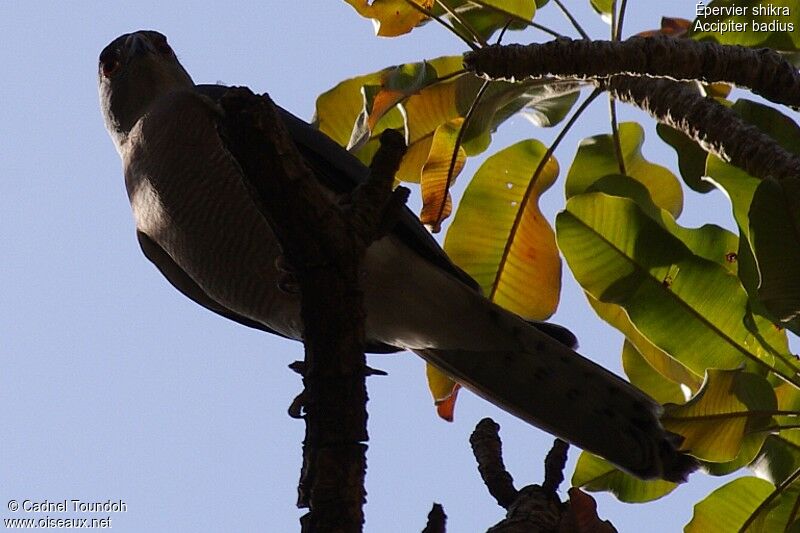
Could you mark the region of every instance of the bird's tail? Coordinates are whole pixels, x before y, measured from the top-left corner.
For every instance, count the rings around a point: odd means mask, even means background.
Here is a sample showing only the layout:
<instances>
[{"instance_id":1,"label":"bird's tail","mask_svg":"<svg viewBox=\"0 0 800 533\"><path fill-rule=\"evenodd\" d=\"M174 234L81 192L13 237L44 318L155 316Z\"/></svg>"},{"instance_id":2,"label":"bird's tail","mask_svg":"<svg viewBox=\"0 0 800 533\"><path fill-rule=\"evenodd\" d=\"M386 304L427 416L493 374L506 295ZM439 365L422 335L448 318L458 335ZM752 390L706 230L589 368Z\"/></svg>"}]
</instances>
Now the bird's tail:
<instances>
[{"instance_id":1,"label":"bird's tail","mask_svg":"<svg viewBox=\"0 0 800 533\"><path fill-rule=\"evenodd\" d=\"M419 355L479 395L526 421L606 459L640 478L661 478L675 482L683 481L697 466L696 460L678 449L683 438L665 430L659 420L661 409L659 404L626 381L589 360L536 327L484 300L489 315L494 323L491 328L493 334L499 330L506 334L502 350L436 349L413 350Z\"/></svg>"}]
</instances>

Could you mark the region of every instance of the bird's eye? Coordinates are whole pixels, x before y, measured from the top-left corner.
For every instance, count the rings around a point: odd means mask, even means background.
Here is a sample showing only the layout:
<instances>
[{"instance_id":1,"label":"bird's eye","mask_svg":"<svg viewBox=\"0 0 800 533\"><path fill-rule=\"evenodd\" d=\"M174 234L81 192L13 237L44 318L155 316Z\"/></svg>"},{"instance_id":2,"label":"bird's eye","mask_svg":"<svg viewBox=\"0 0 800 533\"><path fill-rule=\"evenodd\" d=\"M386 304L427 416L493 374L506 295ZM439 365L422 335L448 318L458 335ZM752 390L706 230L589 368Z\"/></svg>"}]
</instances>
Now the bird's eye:
<instances>
[{"instance_id":1,"label":"bird's eye","mask_svg":"<svg viewBox=\"0 0 800 533\"><path fill-rule=\"evenodd\" d=\"M99 58L101 74L106 78L110 77L118 71L121 65L118 52L114 51L115 52L105 53Z\"/></svg>"},{"instance_id":2,"label":"bird's eye","mask_svg":"<svg viewBox=\"0 0 800 533\"><path fill-rule=\"evenodd\" d=\"M167 38L163 36L158 36L153 44L158 51L163 54L169 54L173 52L170 46L167 41Z\"/></svg>"}]
</instances>

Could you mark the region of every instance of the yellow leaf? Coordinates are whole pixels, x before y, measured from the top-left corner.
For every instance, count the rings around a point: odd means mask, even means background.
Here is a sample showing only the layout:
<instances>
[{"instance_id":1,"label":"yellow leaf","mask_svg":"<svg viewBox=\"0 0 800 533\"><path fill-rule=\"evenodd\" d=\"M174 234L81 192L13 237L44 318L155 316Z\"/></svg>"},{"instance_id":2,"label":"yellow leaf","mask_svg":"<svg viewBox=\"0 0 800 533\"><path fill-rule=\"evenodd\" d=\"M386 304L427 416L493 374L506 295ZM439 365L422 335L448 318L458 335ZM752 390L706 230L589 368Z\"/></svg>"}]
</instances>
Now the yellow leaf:
<instances>
[{"instance_id":1,"label":"yellow leaf","mask_svg":"<svg viewBox=\"0 0 800 533\"><path fill-rule=\"evenodd\" d=\"M535 183L530 183L533 173L547 150L539 141L526 140L507 148L487 159L478 171L466 190L445 242L445 249L454 262L474 277L494 302L528 319L545 319L554 312L558 304L561 280L561 264L553 230L540 211L538 204L539 197L553 182L558 174L558 164L553 157L547 162Z\"/></svg>"},{"instance_id":2,"label":"yellow leaf","mask_svg":"<svg viewBox=\"0 0 800 533\"><path fill-rule=\"evenodd\" d=\"M423 203L420 219L422 223L431 227L434 234L440 230L441 222L448 217L452 209L452 202L449 192L449 188L464 166L466 155L463 148L459 146L450 182L448 184L448 176L457 138L463 119L459 118L443 124L436 128L431 140L430 150L421 171L421 188Z\"/></svg>"},{"instance_id":3,"label":"yellow leaf","mask_svg":"<svg viewBox=\"0 0 800 533\"><path fill-rule=\"evenodd\" d=\"M438 415L445 420L452 421L454 417L454 412L457 395L460 386L448 376L430 363L426 363L426 373L429 389L434 399Z\"/></svg>"},{"instance_id":4,"label":"yellow leaf","mask_svg":"<svg viewBox=\"0 0 800 533\"><path fill-rule=\"evenodd\" d=\"M406 0L374 0L370 5L368 0L344 0L349 4L363 17L373 19L377 35L388 37L398 36L409 32L428 17L410 5ZM433 6L433 0L414 0L417 4L427 9Z\"/></svg>"},{"instance_id":5,"label":"yellow leaf","mask_svg":"<svg viewBox=\"0 0 800 533\"><path fill-rule=\"evenodd\" d=\"M693 456L712 462L723 462L735 460L746 436L760 432L770 425L772 419L769 413L777 409L777 401L773 389L764 377L741 370L708 369L704 383L699 392L684 405L666 405L662 422L665 428L684 437L682 448L691 451Z\"/></svg>"}]
</instances>

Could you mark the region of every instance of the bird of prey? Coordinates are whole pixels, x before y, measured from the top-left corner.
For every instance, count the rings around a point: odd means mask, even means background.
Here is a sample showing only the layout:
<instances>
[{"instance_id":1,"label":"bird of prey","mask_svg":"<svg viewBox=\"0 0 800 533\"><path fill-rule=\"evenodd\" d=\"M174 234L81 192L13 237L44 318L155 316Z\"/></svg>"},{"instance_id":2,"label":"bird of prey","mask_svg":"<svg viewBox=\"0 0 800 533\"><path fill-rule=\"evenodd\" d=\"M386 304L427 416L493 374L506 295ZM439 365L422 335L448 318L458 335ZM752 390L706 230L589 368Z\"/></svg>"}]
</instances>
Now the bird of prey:
<instances>
[{"instance_id":1,"label":"bird of prey","mask_svg":"<svg viewBox=\"0 0 800 533\"><path fill-rule=\"evenodd\" d=\"M240 166L221 141L219 117L222 111L215 101L225 92L225 87L196 85L176 57L165 36L155 31L138 31L115 38L99 55L99 93L104 122L121 158L138 240L145 255L180 292L212 311L243 324L297 340L303 339L298 296L278 287L282 275L275 263L281 253L275 237L246 188ZM364 259L363 285L368 351L376 352L411 350L481 396L530 423L605 458L636 476L681 481L695 468L695 460L678 449L682 438L665 430L659 422L660 406L635 387L574 351L575 338L567 329L551 324L527 322L487 300L470 277L452 263L415 216L406 209L395 228L369 246ZM345 194L366 178L369 170L343 148L289 112L280 111L295 144L320 183L334 194Z\"/></svg>"}]
</instances>

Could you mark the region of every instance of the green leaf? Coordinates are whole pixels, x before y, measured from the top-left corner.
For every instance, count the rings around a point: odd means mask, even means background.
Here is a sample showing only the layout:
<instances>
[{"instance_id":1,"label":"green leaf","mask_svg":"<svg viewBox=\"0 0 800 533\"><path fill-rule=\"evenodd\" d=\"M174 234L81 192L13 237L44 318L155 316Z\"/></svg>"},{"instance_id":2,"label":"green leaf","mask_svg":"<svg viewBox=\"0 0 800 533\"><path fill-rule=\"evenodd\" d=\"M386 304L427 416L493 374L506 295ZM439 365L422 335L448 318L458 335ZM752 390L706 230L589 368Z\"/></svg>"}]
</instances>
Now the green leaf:
<instances>
[{"instance_id":1,"label":"green leaf","mask_svg":"<svg viewBox=\"0 0 800 533\"><path fill-rule=\"evenodd\" d=\"M684 533L728 533L734 531L739 531L747 519L770 494L774 490L774 486L768 481L753 477L743 477L734 480L716 490L703 500L695 505L692 520L685 526ZM766 531L763 529L753 529L747 531Z\"/></svg>"},{"instance_id":2,"label":"green leaf","mask_svg":"<svg viewBox=\"0 0 800 533\"><path fill-rule=\"evenodd\" d=\"M701 375L693 372L684 365L656 346L637 330L623 308L619 305L601 302L585 291L588 301L597 314L601 318L624 334L627 342L631 343L639 355L644 359L646 363L667 380L681 387L682 392L686 388L690 393L694 393L701 387L703 380ZM650 391L642 389L657 398L657 394L667 394L667 392ZM628 374L632 382L639 386L632 376ZM684 393L683 402L689 398ZM665 384L663 388L669 388Z\"/></svg>"},{"instance_id":3,"label":"green leaf","mask_svg":"<svg viewBox=\"0 0 800 533\"><path fill-rule=\"evenodd\" d=\"M776 319L782 323L790 323L800 317L800 179L790 177L779 181L769 178L762 181L755 191L749 213L751 243L757 262L760 278L758 297Z\"/></svg>"},{"instance_id":4,"label":"green leaf","mask_svg":"<svg viewBox=\"0 0 800 533\"><path fill-rule=\"evenodd\" d=\"M320 95L316 101L315 117L313 123L318 129L343 147L348 145L354 128L354 124L364 108L364 97L362 93L362 86L370 84L376 84L380 82L382 71L356 77L341 82L331 89Z\"/></svg>"},{"instance_id":5,"label":"green leaf","mask_svg":"<svg viewBox=\"0 0 800 533\"><path fill-rule=\"evenodd\" d=\"M530 99L521 112L524 117L537 127L553 127L564 119L577 100L580 94L580 86L576 84L572 90L569 86L562 86L557 90L549 90L545 89L537 92L533 91L527 93Z\"/></svg>"},{"instance_id":6,"label":"green leaf","mask_svg":"<svg viewBox=\"0 0 800 533\"><path fill-rule=\"evenodd\" d=\"M724 476L733 473L750 464L760 456L762 450L765 445L765 436L769 439L769 436L758 432L747 435L743 438L739 452L733 460L725 462L717 462L701 461L703 471L708 474L714 476Z\"/></svg>"},{"instance_id":7,"label":"green leaf","mask_svg":"<svg viewBox=\"0 0 800 533\"><path fill-rule=\"evenodd\" d=\"M800 389L791 384L783 382L777 385L774 390L778 401L778 409L784 412L790 412L797 413L793 416L781 415L775 417L776 423L782 427L777 434L772 434L768 436L760 453L752 468L759 476L767 479L776 484L782 483L794 472L800 469L800 428L796 428L800 422Z\"/></svg>"},{"instance_id":8,"label":"green leaf","mask_svg":"<svg viewBox=\"0 0 800 533\"><path fill-rule=\"evenodd\" d=\"M627 175L642 183L647 189L653 201L657 206L670 212L676 217L681 213L683 201L683 193L678 179L665 167L648 162L643 156L641 151L644 141L644 130L639 124L631 122L619 124L620 145ZM597 180L607 175L620 173L612 136L607 134L590 137L581 141L579 148L567 177L565 188L567 198L583 193Z\"/></svg>"},{"instance_id":9,"label":"green leaf","mask_svg":"<svg viewBox=\"0 0 800 533\"><path fill-rule=\"evenodd\" d=\"M706 167L706 172L717 185L726 191L731 200L735 219L739 228L741 238L738 256L740 265L739 274L743 284L755 301L754 310L760 314L771 315L775 321L783 321L783 326L800 333L800 321L794 318L800 308L800 289L795 285L800 269L800 258L796 250L800 243L800 229L797 224L800 195L797 179L789 178L777 183L771 180L760 181L710 155ZM742 118L773 138L785 149L800 156L800 128L795 122L772 107L741 99L731 106Z\"/></svg>"},{"instance_id":10,"label":"green leaf","mask_svg":"<svg viewBox=\"0 0 800 533\"><path fill-rule=\"evenodd\" d=\"M641 210L633 201L600 193L588 193L570 198L565 211L559 214L556 222L558 243L577 280L587 292L600 301L622 305L637 329L654 344L700 375L709 367L733 369L743 364L762 370L773 367L776 348L764 342L763 337L774 331L772 325L755 317L755 336L745 325L748 298L738 279L721 265L696 255L682 242ZM791 377L795 370L778 369ZM788 352L779 354L788 360Z\"/></svg>"},{"instance_id":11,"label":"green leaf","mask_svg":"<svg viewBox=\"0 0 800 533\"><path fill-rule=\"evenodd\" d=\"M612 14L613 0L590 0L590 4L595 11L601 16L602 20L608 24L611 24L612 18Z\"/></svg>"},{"instance_id":12,"label":"green leaf","mask_svg":"<svg viewBox=\"0 0 800 533\"><path fill-rule=\"evenodd\" d=\"M712 184L702 179L705 174L705 166L708 153L695 142L682 132L663 124L658 124L656 128L657 134L676 151L680 173L686 184L695 191L702 193L707 193L715 188Z\"/></svg>"},{"instance_id":13,"label":"green leaf","mask_svg":"<svg viewBox=\"0 0 800 533\"><path fill-rule=\"evenodd\" d=\"M768 435L757 458L753 463L751 469L761 477L777 484L784 482L788 477L800 467L800 434L800 429L790 431L783 431L778 435Z\"/></svg>"},{"instance_id":14,"label":"green leaf","mask_svg":"<svg viewBox=\"0 0 800 533\"><path fill-rule=\"evenodd\" d=\"M800 2L793 0L715 0L702 7L708 10L717 10L719 14L715 15L708 11L708 16L702 13L692 22L690 36L698 41L711 39L723 44L753 47L767 47L786 51L797 50L800 42Z\"/></svg>"},{"instance_id":15,"label":"green leaf","mask_svg":"<svg viewBox=\"0 0 800 533\"><path fill-rule=\"evenodd\" d=\"M584 451L579 457L571 482L574 487L580 487L591 492L610 491L621 501L631 503L639 503L656 500L673 491L678 485L674 483L662 480L642 480L619 470L610 463L599 457Z\"/></svg>"},{"instance_id":16,"label":"green leaf","mask_svg":"<svg viewBox=\"0 0 800 533\"><path fill-rule=\"evenodd\" d=\"M531 184L532 175L546 153L546 147L536 140L525 140L505 149L487 159L479 169L467 188L446 238L444 248L453 261L479 282L484 292L496 303L528 319L545 319L555 311L559 298L561 279L561 264L553 230L539 209L538 202L540 196L552 185L558 174L558 165L554 157L549 160L535 183Z\"/></svg>"},{"instance_id":17,"label":"green leaf","mask_svg":"<svg viewBox=\"0 0 800 533\"><path fill-rule=\"evenodd\" d=\"M685 228L677 224L674 218L670 214L656 206L647 189L643 184L628 176L616 175L608 175L596 180L585 192L601 192L613 196L617 196L631 199L649 216L673 235L680 239L694 254L719 264L732 273L736 274L738 269L735 255L738 245L738 238L732 232L712 224L707 224L699 228Z\"/></svg>"},{"instance_id":18,"label":"green leaf","mask_svg":"<svg viewBox=\"0 0 800 533\"><path fill-rule=\"evenodd\" d=\"M496 31L502 29L510 21L509 30L523 30L528 28L530 21L534 18L537 2L530 0L445 0L444 2L455 14L455 18L438 4L432 12L448 19L462 35L469 35L476 32L483 40L489 40ZM544 1L538 4L543 5Z\"/></svg>"},{"instance_id":19,"label":"green leaf","mask_svg":"<svg viewBox=\"0 0 800 533\"><path fill-rule=\"evenodd\" d=\"M777 409L777 401L771 385L761 376L737 370L727 370L709 369L703 386L695 396L684 404L667 406L661 419L665 428L684 437L682 447L691 451L693 456L711 462L724 462L736 460L746 436L761 432L762 443L767 434L762 432L773 423L771 413Z\"/></svg>"},{"instance_id":20,"label":"green leaf","mask_svg":"<svg viewBox=\"0 0 800 533\"><path fill-rule=\"evenodd\" d=\"M623 368L631 383L649 395L660 403L682 403L687 400L680 384L666 378L652 367L631 342L626 339L623 345L622 356Z\"/></svg>"}]
</instances>

